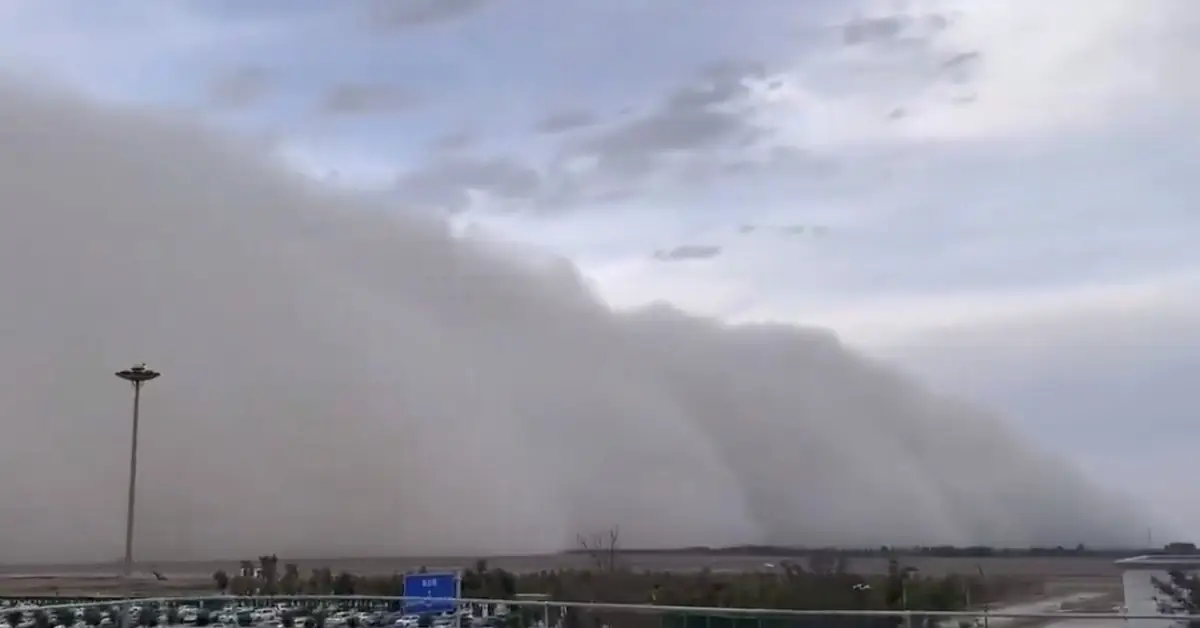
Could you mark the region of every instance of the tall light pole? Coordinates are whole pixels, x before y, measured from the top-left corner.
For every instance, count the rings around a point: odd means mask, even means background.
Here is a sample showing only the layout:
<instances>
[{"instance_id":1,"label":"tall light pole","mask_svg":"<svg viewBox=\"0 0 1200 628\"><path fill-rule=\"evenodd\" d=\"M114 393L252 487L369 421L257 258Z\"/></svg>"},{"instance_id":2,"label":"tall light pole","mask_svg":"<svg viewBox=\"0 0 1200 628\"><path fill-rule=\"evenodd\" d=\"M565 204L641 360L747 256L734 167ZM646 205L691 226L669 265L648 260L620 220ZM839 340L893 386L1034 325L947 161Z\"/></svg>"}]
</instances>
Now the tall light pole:
<instances>
[{"instance_id":1,"label":"tall light pole","mask_svg":"<svg viewBox=\"0 0 1200 628\"><path fill-rule=\"evenodd\" d=\"M984 598L983 605L983 628L989 628L989 622L990 604L988 595L986 575L981 565L977 563L976 568L980 577L981 592Z\"/></svg>"},{"instance_id":2,"label":"tall light pole","mask_svg":"<svg viewBox=\"0 0 1200 628\"><path fill-rule=\"evenodd\" d=\"M908 598L907 591L908 581L914 577L918 572L917 568L909 566L902 569L900 573L900 577L902 606L905 612L905 624L906 628L912 628L912 614L908 607Z\"/></svg>"},{"instance_id":3,"label":"tall light pole","mask_svg":"<svg viewBox=\"0 0 1200 628\"><path fill-rule=\"evenodd\" d=\"M132 414L132 428L129 473L125 543L125 550L123 566L123 575L128 579L133 573L133 539L136 485L139 423L140 392L143 384L160 376L160 373L146 368L145 363L140 363L128 369L116 372L116 376L132 383L134 391Z\"/></svg>"}]
</instances>

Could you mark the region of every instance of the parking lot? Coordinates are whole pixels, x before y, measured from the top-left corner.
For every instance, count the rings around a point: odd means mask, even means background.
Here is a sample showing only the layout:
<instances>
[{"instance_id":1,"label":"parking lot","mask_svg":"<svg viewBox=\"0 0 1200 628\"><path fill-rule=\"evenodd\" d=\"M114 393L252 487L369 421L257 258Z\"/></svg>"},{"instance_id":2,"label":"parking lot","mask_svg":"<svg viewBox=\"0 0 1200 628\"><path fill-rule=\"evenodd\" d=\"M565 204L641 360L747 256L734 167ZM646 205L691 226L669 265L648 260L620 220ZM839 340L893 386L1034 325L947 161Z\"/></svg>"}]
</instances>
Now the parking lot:
<instances>
[{"instance_id":1,"label":"parking lot","mask_svg":"<svg viewBox=\"0 0 1200 628\"><path fill-rule=\"evenodd\" d=\"M254 606L231 603L181 602L177 604L130 605L131 617L137 626L194 626L218 628L251 627L282 628L323 626L327 628L342 626L347 628L393 626L400 628L442 628L471 626L482 628L498 624L507 611L500 605L482 609L471 605L455 612L419 615L386 608L366 609L330 602L315 606L306 606L277 603L261 606ZM117 604L105 603L71 609L54 609L42 611L35 605L0 602L0 614L7 625L13 628L110 628L120 625L121 609Z\"/></svg>"}]
</instances>

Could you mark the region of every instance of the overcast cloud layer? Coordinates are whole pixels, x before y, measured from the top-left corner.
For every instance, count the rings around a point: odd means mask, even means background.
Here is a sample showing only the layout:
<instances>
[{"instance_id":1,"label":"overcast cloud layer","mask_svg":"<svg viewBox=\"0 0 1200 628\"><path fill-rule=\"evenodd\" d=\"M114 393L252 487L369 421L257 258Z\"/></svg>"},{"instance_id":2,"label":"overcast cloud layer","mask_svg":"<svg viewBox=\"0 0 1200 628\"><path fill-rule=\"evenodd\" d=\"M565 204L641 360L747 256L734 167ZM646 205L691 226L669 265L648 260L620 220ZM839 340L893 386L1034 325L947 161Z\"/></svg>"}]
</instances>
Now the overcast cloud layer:
<instances>
[{"instance_id":1,"label":"overcast cloud layer","mask_svg":"<svg viewBox=\"0 0 1200 628\"><path fill-rule=\"evenodd\" d=\"M271 550L288 556L553 551L571 545L575 534L620 525L627 546L931 543L1057 544L1131 542L1141 523L1061 461L1043 454L988 414L939 396L844 348L827 331L791 326L727 326L660 308L618 316L592 298L570 272L514 264L480 245L453 240L438 224L394 216L283 173L198 130L140 114L109 111L6 84L0 90L0 287L4 293L0 393L7 417L0 449L0 556L8 561L108 559L119 552L129 388L108 373L136 357L167 373L146 388L138 536L142 557L236 556Z\"/></svg>"}]
</instances>

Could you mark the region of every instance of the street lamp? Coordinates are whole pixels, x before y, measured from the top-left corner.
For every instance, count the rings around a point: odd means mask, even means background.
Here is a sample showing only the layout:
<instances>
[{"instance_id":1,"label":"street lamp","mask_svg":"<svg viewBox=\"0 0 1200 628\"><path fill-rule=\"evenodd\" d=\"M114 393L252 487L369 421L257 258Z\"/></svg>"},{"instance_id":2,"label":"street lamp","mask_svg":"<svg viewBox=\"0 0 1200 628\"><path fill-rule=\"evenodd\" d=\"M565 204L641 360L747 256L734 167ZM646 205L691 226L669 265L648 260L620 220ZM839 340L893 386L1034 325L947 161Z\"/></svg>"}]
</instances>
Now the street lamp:
<instances>
[{"instance_id":1,"label":"street lamp","mask_svg":"<svg viewBox=\"0 0 1200 628\"><path fill-rule=\"evenodd\" d=\"M900 573L900 577L902 606L905 612L905 624L906 628L912 628L912 614L908 607L908 591L907 584L909 580L916 576L919 570L914 567L909 566L903 568Z\"/></svg>"},{"instance_id":2,"label":"street lamp","mask_svg":"<svg viewBox=\"0 0 1200 628\"><path fill-rule=\"evenodd\" d=\"M977 563L976 567L980 577L981 592L984 598L983 605L983 628L989 628L989 617L990 605L988 597L987 584L986 575L981 565Z\"/></svg>"},{"instance_id":3,"label":"street lamp","mask_svg":"<svg viewBox=\"0 0 1200 628\"><path fill-rule=\"evenodd\" d=\"M146 368L145 363L140 363L128 369L116 372L116 376L133 384L134 392L132 414L132 428L129 473L124 563L124 575L127 579L133 575L133 555L132 551L136 485L140 395L143 384L160 376L160 373Z\"/></svg>"}]
</instances>

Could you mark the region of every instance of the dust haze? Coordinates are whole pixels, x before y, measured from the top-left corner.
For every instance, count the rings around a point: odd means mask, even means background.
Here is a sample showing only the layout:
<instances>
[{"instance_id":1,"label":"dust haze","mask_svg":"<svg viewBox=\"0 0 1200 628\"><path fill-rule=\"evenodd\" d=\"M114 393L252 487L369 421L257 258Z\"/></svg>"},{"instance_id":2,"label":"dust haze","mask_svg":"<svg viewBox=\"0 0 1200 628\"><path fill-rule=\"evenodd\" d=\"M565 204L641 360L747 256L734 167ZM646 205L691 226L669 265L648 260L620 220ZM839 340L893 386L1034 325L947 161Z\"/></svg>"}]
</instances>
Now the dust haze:
<instances>
[{"instance_id":1,"label":"dust haze","mask_svg":"<svg viewBox=\"0 0 1200 628\"><path fill-rule=\"evenodd\" d=\"M510 262L502 252L454 239L445 228L308 182L243 146L165 115L103 108L57 93L7 81L0 85L0 378L4 415L0 464L0 561L109 561L122 552L131 393L112 373L140 360L165 373L144 391L136 551L143 560L250 557L269 551L288 557L549 552L572 546L576 535L619 526L625 547L774 544L986 543L1011 545L1137 542L1145 528L1134 514L1060 460L1041 453L986 412L931 393L891 368L858 355L825 330L782 326L729 326L659 307L618 315L595 300L574 273Z\"/></svg>"}]
</instances>

